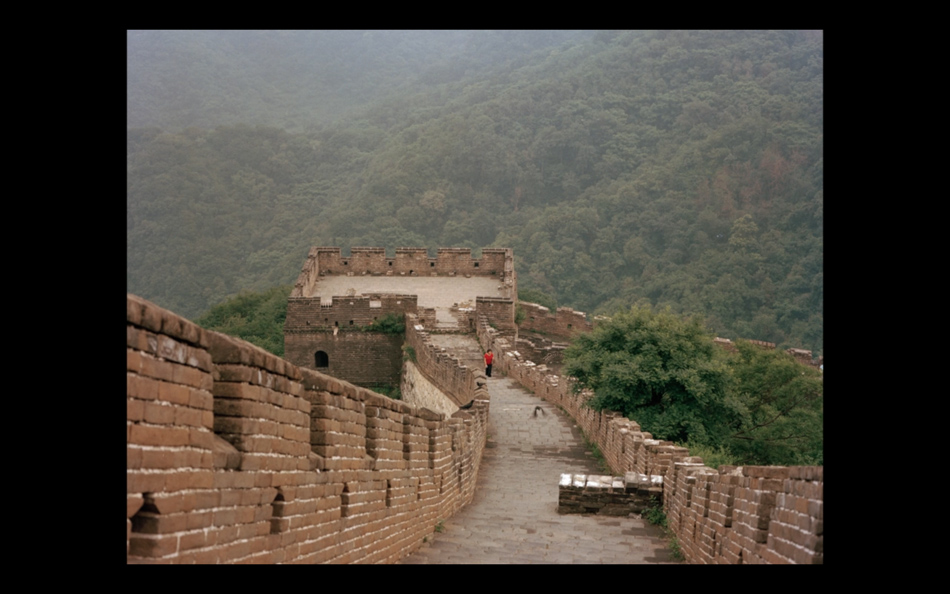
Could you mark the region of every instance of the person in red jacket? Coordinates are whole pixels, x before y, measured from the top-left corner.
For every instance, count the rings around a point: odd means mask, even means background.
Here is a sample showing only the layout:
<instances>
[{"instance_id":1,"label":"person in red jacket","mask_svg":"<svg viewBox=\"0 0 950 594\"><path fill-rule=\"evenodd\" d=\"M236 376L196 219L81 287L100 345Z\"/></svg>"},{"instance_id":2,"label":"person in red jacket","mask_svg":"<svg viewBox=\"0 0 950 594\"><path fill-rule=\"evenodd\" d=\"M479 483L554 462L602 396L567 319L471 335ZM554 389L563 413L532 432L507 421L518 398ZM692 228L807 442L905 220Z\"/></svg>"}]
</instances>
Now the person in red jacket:
<instances>
[{"instance_id":1,"label":"person in red jacket","mask_svg":"<svg viewBox=\"0 0 950 594\"><path fill-rule=\"evenodd\" d=\"M486 368L486 376L491 377L492 366L493 358L493 354L490 349L485 353L484 357Z\"/></svg>"}]
</instances>

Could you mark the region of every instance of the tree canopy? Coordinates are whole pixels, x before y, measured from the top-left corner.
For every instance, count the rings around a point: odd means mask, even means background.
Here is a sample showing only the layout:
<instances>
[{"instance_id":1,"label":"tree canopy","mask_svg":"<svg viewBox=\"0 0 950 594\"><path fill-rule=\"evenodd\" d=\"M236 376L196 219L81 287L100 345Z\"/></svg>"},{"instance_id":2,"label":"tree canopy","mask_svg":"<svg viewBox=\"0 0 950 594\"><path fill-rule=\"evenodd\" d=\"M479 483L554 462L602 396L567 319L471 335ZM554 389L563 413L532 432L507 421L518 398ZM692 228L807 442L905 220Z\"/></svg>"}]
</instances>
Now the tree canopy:
<instances>
[{"instance_id":1,"label":"tree canopy","mask_svg":"<svg viewBox=\"0 0 950 594\"><path fill-rule=\"evenodd\" d=\"M817 31L431 32L182 32L130 32L127 158L127 289L186 316L197 316L241 290L260 290L294 281L310 246L441 247L513 247L521 290L537 290L576 310L607 315L639 303L704 316L710 329L723 338L751 338L822 353L823 332L823 39Z\"/></svg>"},{"instance_id":2,"label":"tree canopy","mask_svg":"<svg viewBox=\"0 0 950 594\"><path fill-rule=\"evenodd\" d=\"M730 434L726 446L742 463L823 465L823 383L820 371L801 364L784 352L763 349L744 341L737 341L738 354L730 357L729 361L734 377L734 389L738 400L743 404L742 421L738 429Z\"/></svg>"},{"instance_id":3,"label":"tree canopy","mask_svg":"<svg viewBox=\"0 0 950 594\"><path fill-rule=\"evenodd\" d=\"M244 291L232 298L211 308L206 314L196 320L196 323L206 329L220 332L241 338L278 356L283 356L284 352L283 330L287 309L287 300L292 289L291 285L281 285L259 293L250 291Z\"/></svg>"},{"instance_id":4,"label":"tree canopy","mask_svg":"<svg viewBox=\"0 0 950 594\"><path fill-rule=\"evenodd\" d=\"M823 385L820 372L798 362L785 352L765 349L739 340L735 355L715 346L701 319L640 307L616 315L587 334L577 336L564 355L564 373L576 379L575 389L591 389L595 394L588 404L599 410L615 410L636 421L656 438L702 447L707 451L726 451L736 464L823 464Z\"/></svg>"},{"instance_id":5,"label":"tree canopy","mask_svg":"<svg viewBox=\"0 0 950 594\"><path fill-rule=\"evenodd\" d=\"M577 379L576 387L592 389L595 395L591 403L595 408L615 410L634 419L657 438L678 441L695 440L702 443L719 443L738 420L741 410L728 391L730 374L724 359L699 319L677 316L668 309L656 313L646 306L617 314L610 320L597 326L591 333L577 336L565 353L564 373Z\"/></svg>"}]
</instances>

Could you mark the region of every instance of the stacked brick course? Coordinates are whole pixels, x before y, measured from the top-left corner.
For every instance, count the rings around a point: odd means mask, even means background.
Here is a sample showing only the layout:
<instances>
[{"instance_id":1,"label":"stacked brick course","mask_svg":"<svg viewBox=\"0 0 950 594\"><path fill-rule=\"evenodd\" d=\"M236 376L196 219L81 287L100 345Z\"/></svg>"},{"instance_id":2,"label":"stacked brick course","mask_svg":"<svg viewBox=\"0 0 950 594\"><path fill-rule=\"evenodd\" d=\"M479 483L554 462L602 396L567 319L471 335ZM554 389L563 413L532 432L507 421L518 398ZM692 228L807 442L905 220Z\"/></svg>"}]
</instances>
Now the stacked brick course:
<instances>
[{"instance_id":1,"label":"stacked brick course","mask_svg":"<svg viewBox=\"0 0 950 594\"><path fill-rule=\"evenodd\" d=\"M668 523L687 561L693 563L819 564L823 562L823 469L819 467L722 467L717 470L704 466L699 458L690 456L687 449L654 438L636 423L610 411L595 411L586 405L592 394L586 391L574 392L569 381L554 374L544 365L536 365L514 349L512 337L490 326L486 317L479 317L477 328L481 347L494 350L497 369L540 397L561 407L574 418L589 440L597 445L613 472L619 475L630 473L662 478L662 500ZM583 490L574 493L572 505L594 505L588 502L608 499L588 488L586 504Z\"/></svg>"},{"instance_id":2,"label":"stacked brick course","mask_svg":"<svg viewBox=\"0 0 950 594\"><path fill-rule=\"evenodd\" d=\"M475 386L468 398L476 401L472 409L449 418L294 365L240 340L207 330L131 294L127 300L127 547L129 563L392 563L417 549L441 518L449 517L471 499L485 437L488 397L483 386Z\"/></svg>"},{"instance_id":3,"label":"stacked brick course","mask_svg":"<svg viewBox=\"0 0 950 594\"><path fill-rule=\"evenodd\" d=\"M341 331L339 332L289 333L284 336L285 358L298 367L316 368L315 353L321 351L326 354L326 367L320 367L320 371L335 377L345 377L354 384L370 387L378 385L398 386L402 361L401 347L403 343L403 336L396 334L388 334L375 332Z\"/></svg>"},{"instance_id":4,"label":"stacked brick course","mask_svg":"<svg viewBox=\"0 0 950 594\"><path fill-rule=\"evenodd\" d=\"M624 477L562 474L559 485L559 493L558 514L584 513L611 516L627 516L631 514L640 514L662 497L662 482L652 477L629 471Z\"/></svg>"},{"instance_id":5,"label":"stacked brick course","mask_svg":"<svg viewBox=\"0 0 950 594\"><path fill-rule=\"evenodd\" d=\"M356 331L388 315L394 314L401 317L406 313L416 313L418 308L417 304L418 298L414 295L376 294L370 295L334 297L329 303L321 303L321 298L295 298L289 300L284 329L285 334L291 334L321 331Z\"/></svg>"},{"instance_id":6,"label":"stacked brick course","mask_svg":"<svg viewBox=\"0 0 950 594\"><path fill-rule=\"evenodd\" d=\"M517 351L523 354L526 359L545 365L550 368L560 368L563 361L563 352L568 346L568 342L555 342L544 337L525 333L524 325L519 326L519 334L514 343Z\"/></svg>"}]
</instances>

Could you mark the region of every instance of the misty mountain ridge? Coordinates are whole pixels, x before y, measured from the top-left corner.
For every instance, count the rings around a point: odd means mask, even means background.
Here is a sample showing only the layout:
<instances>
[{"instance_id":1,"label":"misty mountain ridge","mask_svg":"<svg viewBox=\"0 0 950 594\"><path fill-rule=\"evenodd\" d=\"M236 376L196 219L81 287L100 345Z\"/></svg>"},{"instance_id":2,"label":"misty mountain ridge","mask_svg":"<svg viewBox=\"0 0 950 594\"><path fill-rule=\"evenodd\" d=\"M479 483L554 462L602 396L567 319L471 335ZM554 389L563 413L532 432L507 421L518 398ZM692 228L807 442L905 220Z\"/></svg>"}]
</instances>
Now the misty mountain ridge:
<instances>
[{"instance_id":1,"label":"misty mountain ridge","mask_svg":"<svg viewBox=\"0 0 950 594\"><path fill-rule=\"evenodd\" d=\"M520 288L545 293L563 304L595 314L644 303L703 315L719 336L753 338L822 352L822 226L823 78L821 33L784 31L531 32L195 32L129 32L127 289L192 319L242 289L259 291L293 282L311 245L351 246L514 247Z\"/></svg>"}]
</instances>

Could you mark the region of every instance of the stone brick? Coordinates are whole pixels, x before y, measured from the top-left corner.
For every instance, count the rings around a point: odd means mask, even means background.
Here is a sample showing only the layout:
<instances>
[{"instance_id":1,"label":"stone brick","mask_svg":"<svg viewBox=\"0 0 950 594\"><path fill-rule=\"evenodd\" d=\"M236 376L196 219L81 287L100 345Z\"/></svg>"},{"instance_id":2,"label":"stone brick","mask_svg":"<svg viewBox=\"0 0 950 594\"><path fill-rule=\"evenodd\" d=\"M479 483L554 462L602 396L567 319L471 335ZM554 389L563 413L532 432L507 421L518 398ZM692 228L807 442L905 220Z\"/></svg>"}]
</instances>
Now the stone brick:
<instances>
[{"instance_id":1,"label":"stone brick","mask_svg":"<svg viewBox=\"0 0 950 594\"><path fill-rule=\"evenodd\" d=\"M136 371L142 376L156 380L160 380L168 382L173 382L175 378L175 371L178 366L176 364L158 360L151 356L135 352L129 351L127 359L130 371ZM133 356L137 364L133 366Z\"/></svg>"},{"instance_id":2,"label":"stone brick","mask_svg":"<svg viewBox=\"0 0 950 594\"><path fill-rule=\"evenodd\" d=\"M176 407L157 402L145 402L144 407L143 418L147 423L156 424L174 424L176 415Z\"/></svg>"},{"instance_id":3,"label":"stone brick","mask_svg":"<svg viewBox=\"0 0 950 594\"><path fill-rule=\"evenodd\" d=\"M178 535L172 534L139 534L137 533L132 535L129 541L129 556L152 557L162 557L174 554L178 552Z\"/></svg>"},{"instance_id":4,"label":"stone brick","mask_svg":"<svg viewBox=\"0 0 950 594\"><path fill-rule=\"evenodd\" d=\"M127 421L141 421L144 417L144 407L145 403L143 401L132 398L127 398Z\"/></svg>"},{"instance_id":5,"label":"stone brick","mask_svg":"<svg viewBox=\"0 0 950 594\"><path fill-rule=\"evenodd\" d=\"M138 445L161 446L180 446L187 445L189 440L189 433L188 429L174 426L168 426L148 425L140 423L136 423L131 426L130 437L131 442ZM148 462L143 462L146 467L150 467Z\"/></svg>"},{"instance_id":6,"label":"stone brick","mask_svg":"<svg viewBox=\"0 0 950 594\"><path fill-rule=\"evenodd\" d=\"M153 400L158 398L159 383L149 378L144 377L135 373L127 373L127 396L143 400Z\"/></svg>"},{"instance_id":7,"label":"stone brick","mask_svg":"<svg viewBox=\"0 0 950 594\"><path fill-rule=\"evenodd\" d=\"M203 417L205 412L200 410L187 407L178 407L175 411L174 423L179 426L202 427L204 421Z\"/></svg>"},{"instance_id":8,"label":"stone brick","mask_svg":"<svg viewBox=\"0 0 950 594\"><path fill-rule=\"evenodd\" d=\"M148 472L139 470L127 469L127 493L134 493L158 492L164 490L165 475L161 473Z\"/></svg>"}]
</instances>

